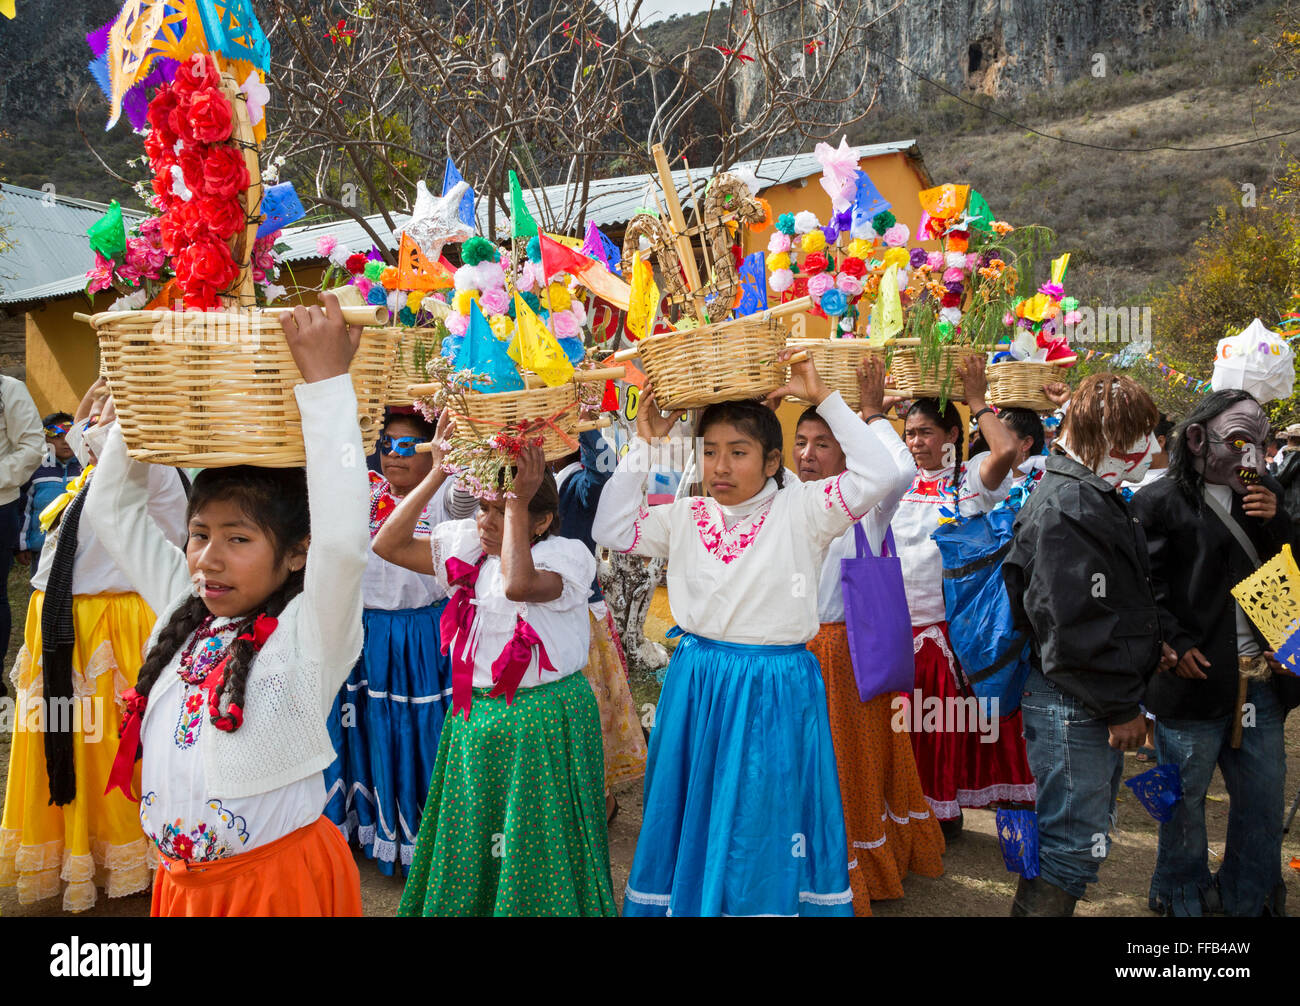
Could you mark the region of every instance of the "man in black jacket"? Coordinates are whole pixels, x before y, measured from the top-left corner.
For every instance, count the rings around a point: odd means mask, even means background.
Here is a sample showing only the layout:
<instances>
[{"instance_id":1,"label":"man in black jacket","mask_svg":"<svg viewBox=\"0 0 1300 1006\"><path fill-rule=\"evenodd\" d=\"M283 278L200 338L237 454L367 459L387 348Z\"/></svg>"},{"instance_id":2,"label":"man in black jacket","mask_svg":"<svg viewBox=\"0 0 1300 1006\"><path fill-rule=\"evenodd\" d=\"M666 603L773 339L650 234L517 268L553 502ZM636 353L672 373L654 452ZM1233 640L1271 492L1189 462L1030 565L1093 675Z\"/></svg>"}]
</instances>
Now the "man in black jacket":
<instances>
[{"instance_id":1,"label":"man in black jacket","mask_svg":"<svg viewBox=\"0 0 1300 1006\"><path fill-rule=\"evenodd\" d=\"M1031 668L1022 699L1024 737L1037 788L1040 876L1020 881L1011 913L1018 916L1070 915L1107 854L1125 751L1138 749L1145 737L1145 720L1140 707L1146 683L1162 657L1157 607L1148 572L1147 548L1141 528L1118 489L1121 481L1140 482L1158 447L1151 434L1159 415L1147 392L1129 378L1100 373L1083 381L1073 399L1055 446L1064 452L1048 458L1044 475L1016 519L1014 540L1002 567L1016 623L1031 638Z\"/></svg>"},{"instance_id":2,"label":"man in black jacket","mask_svg":"<svg viewBox=\"0 0 1300 1006\"><path fill-rule=\"evenodd\" d=\"M1147 690L1146 707L1155 715L1158 762L1178 764L1183 795L1170 820L1161 824L1157 862L1149 894L1152 909L1179 916L1223 910L1232 915L1284 914L1285 891L1280 872L1285 770L1284 716L1300 699L1300 682L1266 653L1267 644L1231 595L1231 588L1296 538L1293 524L1278 502L1282 487L1265 472L1265 442L1270 428L1262 407L1247 392L1236 390L1209 395L1180 425L1167 478L1136 495L1133 505L1145 529L1164 636L1180 658L1172 671L1155 676ZM1217 876L1209 873L1204 800L1217 763L1231 800L1225 853ZM1244 712L1238 693L1243 682L1246 687Z\"/></svg>"}]
</instances>

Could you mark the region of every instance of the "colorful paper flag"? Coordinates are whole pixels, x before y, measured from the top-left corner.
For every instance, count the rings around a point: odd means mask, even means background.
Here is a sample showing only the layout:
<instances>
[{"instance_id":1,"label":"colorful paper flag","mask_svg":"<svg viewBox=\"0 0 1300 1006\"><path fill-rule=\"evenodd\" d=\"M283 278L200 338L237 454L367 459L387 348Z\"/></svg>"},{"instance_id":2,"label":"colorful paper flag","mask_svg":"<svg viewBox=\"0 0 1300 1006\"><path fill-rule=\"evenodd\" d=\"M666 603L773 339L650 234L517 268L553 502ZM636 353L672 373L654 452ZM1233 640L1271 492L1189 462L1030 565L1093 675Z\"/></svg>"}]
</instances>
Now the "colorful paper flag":
<instances>
[{"instance_id":1,"label":"colorful paper flag","mask_svg":"<svg viewBox=\"0 0 1300 1006\"><path fill-rule=\"evenodd\" d=\"M418 290L422 291L451 289L454 285L454 269L443 258L435 262L427 259L414 240L407 234L402 234L399 249L397 288L410 291Z\"/></svg>"},{"instance_id":2,"label":"colorful paper flag","mask_svg":"<svg viewBox=\"0 0 1300 1006\"><path fill-rule=\"evenodd\" d=\"M519 181L515 172L512 169L509 173L509 180L511 195L511 238L530 238L538 234L537 224L525 205Z\"/></svg>"},{"instance_id":3,"label":"colorful paper flag","mask_svg":"<svg viewBox=\"0 0 1300 1006\"><path fill-rule=\"evenodd\" d=\"M544 233L539 236L543 269L547 281L557 273L566 272L572 274L580 284L597 296L624 310L628 307L631 291L627 284L607 270L602 264L563 245Z\"/></svg>"},{"instance_id":4,"label":"colorful paper flag","mask_svg":"<svg viewBox=\"0 0 1300 1006\"><path fill-rule=\"evenodd\" d=\"M525 384L502 342L498 340L476 302L472 302L468 332L464 342L454 357L453 366L458 370L467 369L477 376L472 385L475 390L486 393L494 393L525 390Z\"/></svg>"},{"instance_id":5,"label":"colorful paper flag","mask_svg":"<svg viewBox=\"0 0 1300 1006\"><path fill-rule=\"evenodd\" d=\"M739 273L741 288L741 300L734 312L737 317L749 315L767 308L767 288L765 268L765 254L760 251L751 254L744 259Z\"/></svg>"},{"instance_id":6,"label":"colorful paper flag","mask_svg":"<svg viewBox=\"0 0 1300 1006\"><path fill-rule=\"evenodd\" d=\"M126 246L126 237L121 208L117 201L113 199L107 212L90 227L87 232L91 249L106 259L113 259L123 254Z\"/></svg>"},{"instance_id":7,"label":"colorful paper flag","mask_svg":"<svg viewBox=\"0 0 1300 1006\"><path fill-rule=\"evenodd\" d=\"M473 188L469 187L458 205L458 217L462 222L470 227L475 227L475 215L474 206L475 194ZM455 185L465 180L452 160L449 156L446 161L441 195L445 196Z\"/></svg>"},{"instance_id":8,"label":"colorful paper flag","mask_svg":"<svg viewBox=\"0 0 1300 1006\"><path fill-rule=\"evenodd\" d=\"M508 351L511 358L518 362L520 368L531 371L539 376L548 387L556 387L571 379L574 367L557 341L518 293L514 298L516 317L516 335Z\"/></svg>"},{"instance_id":9,"label":"colorful paper flag","mask_svg":"<svg viewBox=\"0 0 1300 1006\"><path fill-rule=\"evenodd\" d=\"M653 276L653 270L649 263L641 261L640 252L635 252L631 268L632 278L626 327L629 336L635 339L643 338L647 334L660 298L659 290Z\"/></svg>"},{"instance_id":10,"label":"colorful paper flag","mask_svg":"<svg viewBox=\"0 0 1300 1006\"><path fill-rule=\"evenodd\" d=\"M1051 266L1051 283L1061 285L1064 279L1070 256L1068 252L1052 261Z\"/></svg>"},{"instance_id":11,"label":"colorful paper flag","mask_svg":"<svg viewBox=\"0 0 1300 1006\"><path fill-rule=\"evenodd\" d=\"M621 251L593 222L589 222L586 230L585 239L581 248L582 253L600 262L612 273L618 276L622 277L621 262Z\"/></svg>"},{"instance_id":12,"label":"colorful paper flag","mask_svg":"<svg viewBox=\"0 0 1300 1006\"><path fill-rule=\"evenodd\" d=\"M882 196L869 176L865 171L859 169L856 174L857 180L857 187L854 205L854 218L857 219L859 213L868 221L881 212L891 208L891 203Z\"/></svg>"}]
</instances>

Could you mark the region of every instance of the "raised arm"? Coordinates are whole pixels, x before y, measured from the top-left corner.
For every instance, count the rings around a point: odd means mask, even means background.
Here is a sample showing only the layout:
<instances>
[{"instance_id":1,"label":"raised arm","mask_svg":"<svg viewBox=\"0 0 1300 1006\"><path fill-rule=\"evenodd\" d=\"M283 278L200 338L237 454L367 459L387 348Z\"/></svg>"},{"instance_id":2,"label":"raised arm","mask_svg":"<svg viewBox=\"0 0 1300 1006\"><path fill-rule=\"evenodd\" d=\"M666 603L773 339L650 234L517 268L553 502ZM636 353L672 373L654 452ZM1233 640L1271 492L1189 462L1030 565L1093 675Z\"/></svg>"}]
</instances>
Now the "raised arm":
<instances>
[{"instance_id":1,"label":"raised arm","mask_svg":"<svg viewBox=\"0 0 1300 1006\"><path fill-rule=\"evenodd\" d=\"M653 557L667 557L670 537L670 505L650 507L645 502L645 489L655 450L651 445L661 443L683 412L678 411L665 419L655 402L652 384L646 383L637 419L637 435L603 489L593 523L592 536L596 543L620 552Z\"/></svg>"},{"instance_id":2,"label":"raised arm","mask_svg":"<svg viewBox=\"0 0 1300 1006\"><path fill-rule=\"evenodd\" d=\"M418 573L435 574L429 538L416 536L415 531L420 517L448 477L442 470L443 452L442 445L451 429L450 413L445 409L439 419L432 446L433 466L428 475L409 493L403 498L372 540L371 547L375 554L389 562ZM449 519L463 519L470 514L455 512L448 500Z\"/></svg>"},{"instance_id":3,"label":"raised arm","mask_svg":"<svg viewBox=\"0 0 1300 1006\"><path fill-rule=\"evenodd\" d=\"M542 482L546 462L539 445L530 445L521 453L514 482L514 496L506 501L501 557L502 578L506 597L510 601L543 603L557 600L563 591L563 577L557 572L537 569L532 559L532 519L527 506Z\"/></svg>"},{"instance_id":4,"label":"raised arm","mask_svg":"<svg viewBox=\"0 0 1300 1006\"><path fill-rule=\"evenodd\" d=\"M977 423L979 431L988 447L989 455L982 463L979 474L983 484L988 487L998 487L1007 476L1015 462L1017 454L1017 446L1011 432L991 410L978 415L988 407L985 398L987 383L985 372L986 363L982 356L971 356L964 361L960 370L966 392L966 400L972 416L979 416Z\"/></svg>"},{"instance_id":5,"label":"raised arm","mask_svg":"<svg viewBox=\"0 0 1300 1006\"><path fill-rule=\"evenodd\" d=\"M130 460L119 425L114 424L91 480L90 492L83 511L83 519L88 520L98 539L114 562L125 574L145 602L160 616L177 598L192 589L185 554L169 541L150 515L150 465Z\"/></svg>"}]
</instances>

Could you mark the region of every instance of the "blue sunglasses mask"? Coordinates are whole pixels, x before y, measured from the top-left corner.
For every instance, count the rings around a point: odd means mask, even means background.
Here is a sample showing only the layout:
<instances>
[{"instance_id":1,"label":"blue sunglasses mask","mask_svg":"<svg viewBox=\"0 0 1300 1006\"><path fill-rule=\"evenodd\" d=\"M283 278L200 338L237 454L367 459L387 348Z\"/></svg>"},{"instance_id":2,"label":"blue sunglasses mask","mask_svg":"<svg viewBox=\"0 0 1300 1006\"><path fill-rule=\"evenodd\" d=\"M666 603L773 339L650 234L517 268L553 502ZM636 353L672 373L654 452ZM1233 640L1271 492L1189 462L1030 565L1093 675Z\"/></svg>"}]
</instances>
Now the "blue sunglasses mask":
<instances>
[{"instance_id":1,"label":"blue sunglasses mask","mask_svg":"<svg viewBox=\"0 0 1300 1006\"><path fill-rule=\"evenodd\" d=\"M410 436L395 437L384 435L379 440L379 449L383 454L401 457L413 457L415 453L415 446L422 442L418 437Z\"/></svg>"}]
</instances>

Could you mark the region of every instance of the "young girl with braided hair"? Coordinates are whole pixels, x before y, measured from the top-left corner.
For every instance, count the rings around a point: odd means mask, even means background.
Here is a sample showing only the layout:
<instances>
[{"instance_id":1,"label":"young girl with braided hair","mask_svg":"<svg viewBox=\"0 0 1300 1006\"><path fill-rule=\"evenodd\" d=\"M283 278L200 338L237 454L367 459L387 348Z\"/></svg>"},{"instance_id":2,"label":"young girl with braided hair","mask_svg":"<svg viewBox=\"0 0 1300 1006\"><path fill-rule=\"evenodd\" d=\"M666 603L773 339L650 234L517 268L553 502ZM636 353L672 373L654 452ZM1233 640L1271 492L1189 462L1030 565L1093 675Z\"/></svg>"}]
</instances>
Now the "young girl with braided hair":
<instances>
[{"instance_id":1,"label":"young girl with braided hair","mask_svg":"<svg viewBox=\"0 0 1300 1006\"><path fill-rule=\"evenodd\" d=\"M161 855L151 904L154 916L302 916L361 915L359 875L343 837L326 817L323 774L335 757L325 722L330 706L361 649L361 583L367 555L367 480L348 368L361 332L345 326L335 297L324 296L325 311L300 307L280 317L289 346L306 383L295 388L306 448L307 470L242 467L204 470L196 477L187 515L189 536L184 554L164 540L143 509L149 466L130 461L119 430L108 441L86 511L106 546L160 618L135 687L126 693L127 714L109 787L130 791L132 765L142 747L140 824Z\"/></svg>"}]
</instances>

